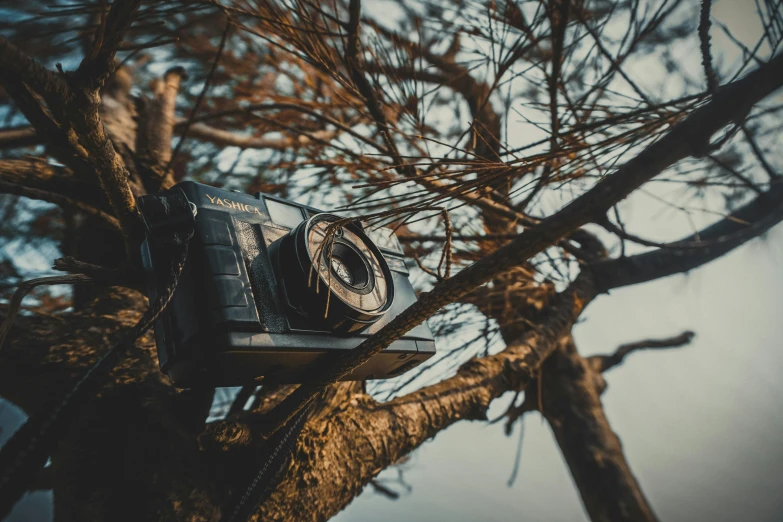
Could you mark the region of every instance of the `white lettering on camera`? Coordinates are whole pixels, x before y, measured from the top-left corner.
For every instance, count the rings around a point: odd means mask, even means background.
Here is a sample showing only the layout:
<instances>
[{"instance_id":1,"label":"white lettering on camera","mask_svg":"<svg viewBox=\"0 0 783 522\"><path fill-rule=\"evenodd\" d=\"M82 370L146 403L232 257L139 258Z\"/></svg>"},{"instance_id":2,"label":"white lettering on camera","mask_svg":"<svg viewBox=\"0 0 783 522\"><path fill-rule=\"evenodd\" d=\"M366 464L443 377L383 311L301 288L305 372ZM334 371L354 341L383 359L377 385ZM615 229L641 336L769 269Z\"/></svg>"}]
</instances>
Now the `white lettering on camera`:
<instances>
[{"instance_id":1,"label":"white lettering on camera","mask_svg":"<svg viewBox=\"0 0 783 522\"><path fill-rule=\"evenodd\" d=\"M256 214L263 216L259 209L251 205L217 197L210 196L209 194L205 194L212 204L219 205L228 208Z\"/></svg>"}]
</instances>

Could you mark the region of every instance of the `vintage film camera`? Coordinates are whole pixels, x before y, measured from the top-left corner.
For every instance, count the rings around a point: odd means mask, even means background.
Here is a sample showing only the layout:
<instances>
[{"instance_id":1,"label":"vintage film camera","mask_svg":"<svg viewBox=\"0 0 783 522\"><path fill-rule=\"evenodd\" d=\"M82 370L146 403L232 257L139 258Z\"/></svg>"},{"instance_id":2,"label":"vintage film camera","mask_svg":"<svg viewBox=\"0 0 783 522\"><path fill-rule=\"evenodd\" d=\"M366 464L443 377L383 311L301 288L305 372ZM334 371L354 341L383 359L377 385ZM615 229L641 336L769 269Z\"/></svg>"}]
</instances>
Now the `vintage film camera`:
<instances>
[{"instance_id":1,"label":"vintage film camera","mask_svg":"<svg viewBox=\"0 0 783 522\"><path fill-rule=\"evenodd\" d=\"M260 192L254 196L184 181L170 190L183 190L195 212L195 235L190 243L188 259L168 307L154 325L160 367L177 387L246 385L256 382L299 383L307 369L350 351L417 300L398 240L388 229L363 230L360 224L346 225L324 243L327 225L339 217ZM436 353L433 337L427 325L422 323L349 375L350 380L391 378L413 368ZM149 298L157 298L157 286L164 277L166 250L148 237L142 244L142 262L148 277ZM140 197L139 205L143 210L146 199L156 195ZM328 314L324 316L327 295L329 299Z\"/></svg>"}]
</instances>

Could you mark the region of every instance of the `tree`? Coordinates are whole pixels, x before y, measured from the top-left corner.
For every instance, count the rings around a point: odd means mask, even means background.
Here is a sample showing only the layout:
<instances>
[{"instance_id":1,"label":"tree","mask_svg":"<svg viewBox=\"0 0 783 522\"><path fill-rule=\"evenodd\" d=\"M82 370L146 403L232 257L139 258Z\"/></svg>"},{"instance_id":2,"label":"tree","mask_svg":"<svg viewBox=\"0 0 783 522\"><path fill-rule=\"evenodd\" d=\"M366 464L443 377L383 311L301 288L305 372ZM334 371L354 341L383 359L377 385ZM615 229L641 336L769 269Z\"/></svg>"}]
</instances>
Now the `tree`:
<instances>
[{"instance_id":1,"label":"tree","mask_svg":"<svg viewBox=\"0 0 783 522\"><path fill-rule=\"evenodd\" d=\"M28 259L14 247L22 237L44 257L69 256L54 266L71 274L37 282L36 305L15 316L13 303L5 308L8 337L0 353L0 394L32 414L48 411L146 307L134 247L142 232L134 197L166 188L186 177L221 186L344 205L374 222L394 225L418 268L419 302L350 355L350 359L300 386L246 387L233 397L225 418L209 419L215 389L176 390L159 375L152 336L146 334L116 368L96 399L86 404L37 479L54 489L57 520L216 520L227 515L263 462L266 438L308 400L314 401L292 457L256 514L259 520L326 520L346 506L377 474L459 420L485 421L488 404L508 391L518 395L503 417L508 428L529 411L539 411L551 425L591 520L656 520L602 409L603 374L637 349L675 347L688 343L693 334L623 346L610 356L583 358L574 345L570 330L591 301L611 290L695 269L762 234L783 218L780 162L768 150L779 134L783 55L776 52L783 35L780 1L758 2L755 11L765 29L754 49L743 48L739 64L713 62L711 2L564 1L423 3L399 1L382 9L353 0L326 4L306 1L25 2L6 1L0 43L0 77L5 128L0 131L4 278L9 289L25 278ZM428 318L439 337L440 356L422 371L390 383L335 382L344 371ZM623 201L661 181L677 186L683 215L699 204L717 219L685 237L643 238L623 218ZM672 52L677 48L692 50L700 69L695 73ZM636 80L640 66L658 72L664 83ZM56 293L51 284L74 284L72 293Z\"/></svg>"}]
</instances>

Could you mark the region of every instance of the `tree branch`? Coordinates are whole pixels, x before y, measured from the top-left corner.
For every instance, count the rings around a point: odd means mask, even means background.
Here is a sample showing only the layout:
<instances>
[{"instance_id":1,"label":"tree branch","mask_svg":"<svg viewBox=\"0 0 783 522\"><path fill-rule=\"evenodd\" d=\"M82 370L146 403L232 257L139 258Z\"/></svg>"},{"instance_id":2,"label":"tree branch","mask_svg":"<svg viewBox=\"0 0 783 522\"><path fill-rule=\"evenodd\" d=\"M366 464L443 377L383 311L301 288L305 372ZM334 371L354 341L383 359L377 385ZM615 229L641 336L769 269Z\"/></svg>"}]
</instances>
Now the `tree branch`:
<instances>
[{"instance_id":1,"label":"tree branch","mask_svg":"<svg viewBox=\"0 0 783 522\"><path fill-rule=\"evenodd\" d=\"M79 143L87 152L86 160L97 174L99 183L121 225L121 229L126 236L136 229L139 223L134 194L129 183L130 174L108 136L99 115L99 98L97 92L87 92L81 91L77 97L77 101L69 106L69 117L77 133Z\"/></svg>"},{"instance_id":2,"label":"tree branch","mask_svg":"<svg viewBox=\"0 0 783 522\"><path fill-rule=\"evenodd\" d=\"M713 261L726 253L759 236L783 220L783 185L774 185L767 191L725 218L697 233L653 251L632 256L597 262L588 268L594 273L600 292L606 292L612 289L643 283L679 273L683 273ZM678 248L678 244L687 244L686 248Z\"/></svg>"},{"instance_id":3,"label":"tree branch","mask_svg":"<svg viewBox=\"0 0 783 522\"><path fill-rule=\"evenodd\" d=\"M67 255L66 257L55 259L52 268L57 271L66 272L73 274L82 274L88 276L93 280L97 282L125 287L135 289L141 292L145 291L144 285L137 271L129 267L109 268L81 261Z\"/></svg>"},{"instance_id":4,"label":"tree branch","mask_svg":"<svg viewBox=\"0 0 783 522\"><path fill-rule=\"evenodd\" d=\"M0 38L0 70L4 76L17 76L46 100L49 110L57 115L58 127L66 130L72 155L77 155L92 167L121 225L126 237L138 224L135 200L128 182L129 176L105 131L98 112L100 104L100 88L114 69L114 56L139 4L139 0L118 0L113 3L96 36L91 50L82 62L69 87L62 76L48 70L3 38ZM28 117L39 132L45 133L50 130L48 122Z\"/></svg>"},{"instance_id":5,"label":"tree branch","mask_svg":"<svg viewBox=\"0 0 783 522\"><path fill-rule=\"evenodd\" d=\"M119 221L113 216L103 211L81 201L75 200L57 193L35 188L26 187L0 180L0 193L12 194L29 198L45 201L83 212L88 215L99 217L111 227L121 230Z\"/></svg>"},{"instance_id":6,"label":"tree branch","mask_svg":"<svg viewBox=\"0 0 783 522\"><path fill-rule=\"evenodd\" d=\"M49 192L77 202L80 202L98 209L102 209L104 200L98 188L75 176L73 172L69 169L51 164L42 158L26 158L22 159L0 159L0 180L8 184Z\"/></svg>"},{"instance_id":7,"label":"tree branch","mask_svg":"<svg viewBox=\"0 0 783 522\"><path fill-rule=\"evenodd\" d=\"M128 236L138 227L139 220L134 195L129 183L130 174L115 150L111 140L107 134L99 114L100 104L100 89L116 68L114 58L139 6L141 0L115 0L96 33L90 50L79 65L64 114L76 132L78 144L87 151L86 160L96 172L100 185L121 225L129 255L130 249Z\"/></svg>"},{"instance_id":8,"label":"tree branch","mask_svg":"<svg viewBox=\"0 0 783 522\"><path fill-rule=\"evenodd\" d=\"M350 76L364 100L368 111L375 121L386 146L386 152L391 158L400 174L439 194L446 195L468 202L504 220L525 222L527 216L503 203L507 199L493 190L489 191L493 198L483 193L469 192L455 193L452 187L440 180L419 176L415 167L407 163L400 153L391 133L389 125L375 90L365 76L366 71L374 71L391 77L395 75L449 86L464 97L471 111L474 121L473 131L482 138L477 141L477 157L498 159L500 120L489 102L490 89L486 84L477 82L464 67L434 54L408 42L398 35L389 33L376 24L375 28L393 40L405 42L408 48L420 54L447 74L437 74L412 68L386 68L374 63L365 63L360 52L360 0L352 0L349 9L348 39L345 62Z\"/></svg>"},{"instance_id":9,"label":"tree branch","mask_svg":"<svg viewBox=\"0 0 783 522\"><path fill-rule=\"evenodd\" d=\"M41 143L52 142L55 146L55 151L62 153L68 148L68 143L63 133L50 113L45 107L42 99L33 92L29 86L14 75L4 72L0 67L0 81L13 102L35 129L35 133Z\"/></svg>"},{"instance_id":10,"label":"tree branch","mask_svg":"<svg viewBox=\"0 0 783 522\"><path fill-rule=\"evenodd\" d=\"M676 336L663 339L648 339L622 345L611 355L600 355L592 356L586 359L591 368L595 371L601 373L605 372L614 367L622 364L626 356L635 351L649 349L663 349L678 348L690 344L696 334L691 331L686 331Z\"/></svg>"},{"instance_id":11,"label":"tree branch","mask_svg":"<svg viewBox=\"0 0 783 522\"><path fill-rule=\"evenodd\" d=\"M80 64L76 74L84 86L89 90L96 91L100 89L106 80L115 71L115 55L128 29L132 23L134 15L142 0L115 0L111 5L108 14L102 18L99 29L95 32L93 41L90 49Z\"/></svg>"},{"instance_id":12,"label":"tree branch","mask_svg":"<svg viewBox=\"0 0 783 522\"><path fill-rule=\"evenodd\" d=\"M495 234L473 235L465 235L455 234L451 236L451 240L456 241L474 241L478 242L485 241L489 241L508 240L516 238L519 234L513 233L507 234ZM444 235L399 235L398 233L397 237L401 243L421 242L425 242L429 241L434 242L445 242L448 238Z\"/></svg>"},{"instance_id":13,"label":"tree branch","mask_svg":"<svg viewBox=\"0 0 783 522\"><path fill-rule=\"evenodd\" d=\"M373 479L369 483L373 488L375 492L380 494L391 500L395 500L399 499L400 495L396 492L385 486L377 480Z\"/></svg>"},{"instance_id":14,"label":"tree branch","mask_svg":"<svg viewBox=\"0 0 783 522\"><path fill-rule=\"evenodd\" d=\"M166 72L162 80L157 81L154 86L153 99L145 109L146 129L145 153L149 157L152 188L161 187L166 188L174 183L167 169L172 157L172 138L176 121L176 100L181 82L185 75L185 70L180 67L175 67Z\"/></svg>"},{"instance_id":15,"label":"tree branch","mask_svg":"<svg viewBox=\"0 0 783 522\"><path fill-rule=\"evenodd\" d=\"M62 76L50 70L29 56L5 38L0 35L0 71L4 76L13 77L25 83L32 89L44 95L47 99L51 96L63 100L68 89Z\"/></svg>"},{"instance_id":16,"label":"tree branch","mask_svg":"<svg viewBox=\"0 0 783 522\"><path fill-rule=\"evenodd\" d=\"M698 29L698 33L700 41L700 49L702 57L702 63L709 92L713 93L719 88L719 82L712 64L711 50L710 45L710 32L711 23L710 18L711 4L711 0L701 0L700 15L700 20Z\"/></svg>"},{"instance_id":17,"label":"tree branch","mask_svg":"<svg viewBox=\"0 0 783 522\"><path fill-rule=\"evenodd\" d=\"M39 144L43 141L38 136L34 128L26 125L25 126L21 126L3 129L0 129L0 148L13 148L30 146Z\"/></svg>"},{"instance_id":18,"label":"tree branch","mask_svg":"<svg viewBox=\"0 0 783 522\"><path fill-rule=\"evenodd\" d=\"M742 128L743 133L750 146L753 153L759 163L767 174L770 180L775 180L780 178L781 176L772 166L767 160L751 132L748 130L747 125L743 125Z\"/></svg>"},{"instance_id":19,"label":"tree branch","mask_svg":"<svg viewBox=\"0 0 783 522\"><path fill-rule=\"evenodd\" d=\"M91 277L81 274L70 274L66 275L43 277L22 282L11 297L6 315L0 327L0 351L2 351L3 345L7 336L12 328L23 299L28 294L37 286L86 283L92 281Z\"/></svg>"},{"instance_id":20,"label":"tree branch","mask_svg":"<svg viewBox=\"0 0 783 522\"><path fill-rule=\"evenodd\" d=\"M201 123L194 123L189 127L188 136L222 146L235 146L244 149L267 149L286 150L300 147L304 147L313 142L327 142L338 135L338 131L326 130L317 131L310 133L304 132L296 137L268 138L253 136L245 136L229 131L212 127Z\"/></svg>"}]
</instances>

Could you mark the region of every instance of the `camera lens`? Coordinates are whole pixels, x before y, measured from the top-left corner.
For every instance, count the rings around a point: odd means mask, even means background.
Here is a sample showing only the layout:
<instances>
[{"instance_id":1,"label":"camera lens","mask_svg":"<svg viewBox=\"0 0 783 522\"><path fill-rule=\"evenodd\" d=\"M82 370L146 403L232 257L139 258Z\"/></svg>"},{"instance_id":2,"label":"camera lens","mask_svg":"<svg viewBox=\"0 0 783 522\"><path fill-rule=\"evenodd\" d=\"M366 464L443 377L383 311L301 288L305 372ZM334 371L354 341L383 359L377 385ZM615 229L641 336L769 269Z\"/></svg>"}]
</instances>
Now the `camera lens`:
<instances>
[{"instance_id":1,"label":"camera lens","mask_svg":"<svg viewBox=\"0 0 783 522\"><path fill-rule=\"evenodd\" d=\"M360 230L343 229L341 237L337 237L336 231L329 234L329 220L323 218L311 224L307 234L307 247L309 260L314 265L318 257L318 273L321 279L317 284L328 286L330 291L344 302L358 310L370 313L385 308L389 278L385 277L381 263L386 264L380 252L373 252L368 245L374 246ZM336 271L335 265L342 269Z\"/></svg>"},{"instance_id":2,"label":"camera lens","mask_svg":"<svg viewBox=\"0 0 783 522\"><path fill-rule=\"evenodd\" d=\"M330 253L326 251L323 255L325 263L327 259L331 264L331 270L341 281L349 286L356 291L361 291L374 281L369 264L365 258L349 243L344 240L339 239L335 239Z\"/></svg>"},{"instance_id":3,"label":"camera lens","mask_svg":"<svg viewBox=\"0 0 783 522\"><path fill-rule=\"evenodd\" d=\"M362 290L373 281L368 264L359 252L358 252L349 244L342 241L336 240L332 249L330 262L332 273L341 279L341 281L355 290Z\"/></svg>"},{"instance_id":4,"label":"camera lens","mask_svg":"<svg viewBox=\"0 0 783 522\"><path fill-rule=\"evenodd\" d=\"M289 302L317 320L323 320L327 327L335 331L358 331L378 320L391 307L394 291L391 273L380 251L357 225L348 225L340 228L333 223L340 218L330 214L319 214L300 224L280 241L278 258Z\"/></svg>"}]
</instances>

